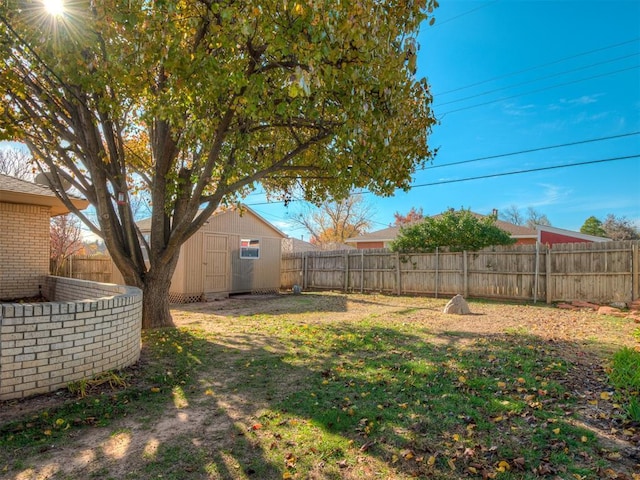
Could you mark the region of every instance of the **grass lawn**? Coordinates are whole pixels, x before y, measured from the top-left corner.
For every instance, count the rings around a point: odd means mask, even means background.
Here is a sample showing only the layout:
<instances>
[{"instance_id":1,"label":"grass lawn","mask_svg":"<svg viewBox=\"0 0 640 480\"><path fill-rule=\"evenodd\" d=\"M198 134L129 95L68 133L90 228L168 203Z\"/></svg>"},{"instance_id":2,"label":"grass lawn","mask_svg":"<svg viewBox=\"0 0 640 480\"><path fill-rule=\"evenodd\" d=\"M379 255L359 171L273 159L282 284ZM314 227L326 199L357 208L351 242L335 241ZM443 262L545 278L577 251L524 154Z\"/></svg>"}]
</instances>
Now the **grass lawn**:
<instances>
[{"instance_id":1,"label":"grass lawn","mask_svg":"<svg viewBox=\"0 0 640 480\"><path fill-rule=\"evenodd\" d=\"M236 298L213 303L176 306L173 313L177 328L144 332L142 360L132 369L73 386L70 390L25 401L0 403L0 478L29 479L400 479L488 479L640 479L640 425L630 420L623 398L609 380L610 358L622 347L637 347L639 325L625 319L597 315L590 311L565 311L553 307L470 301L471 316L442 315L446 300L357 294L307 293L294 295Z\"/></svg>"}]
</instances>

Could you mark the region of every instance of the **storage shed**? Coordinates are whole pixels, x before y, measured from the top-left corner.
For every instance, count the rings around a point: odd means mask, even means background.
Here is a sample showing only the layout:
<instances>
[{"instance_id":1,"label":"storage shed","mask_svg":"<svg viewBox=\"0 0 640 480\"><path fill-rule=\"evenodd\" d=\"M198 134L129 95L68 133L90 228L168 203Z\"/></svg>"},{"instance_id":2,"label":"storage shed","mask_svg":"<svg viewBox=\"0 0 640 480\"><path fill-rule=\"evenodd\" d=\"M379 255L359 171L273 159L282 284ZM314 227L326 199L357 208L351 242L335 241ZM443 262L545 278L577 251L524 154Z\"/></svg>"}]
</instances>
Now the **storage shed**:
<instances>
[{"instance_id":1,"label":"storage shed","mask_svg":"<svg viewBox=\"0 0 640 480\"><path fill-rule=\"evenodd\" d=\"M211 216L208 222L181 247L178 263L172 279L170 290L170 302L175 303L186 303L212 300L226 297L230 294L245 293L261 293L278 292L280 285L281 242L286 235L251 209L243 205L242 209L234 208L220 209ZM150 231L150 219L145 219L138 224L143 235Z\"/></svg>"}]
</instances>

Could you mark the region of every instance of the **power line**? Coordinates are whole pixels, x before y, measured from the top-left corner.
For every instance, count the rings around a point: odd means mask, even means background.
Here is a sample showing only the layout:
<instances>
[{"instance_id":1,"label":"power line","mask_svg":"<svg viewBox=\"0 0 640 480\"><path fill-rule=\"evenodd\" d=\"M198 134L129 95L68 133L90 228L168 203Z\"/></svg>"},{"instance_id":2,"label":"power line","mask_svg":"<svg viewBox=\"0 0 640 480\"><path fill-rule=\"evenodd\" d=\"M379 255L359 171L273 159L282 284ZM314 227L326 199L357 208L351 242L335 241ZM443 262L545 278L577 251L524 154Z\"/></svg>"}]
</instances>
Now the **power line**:
<instances>
[{"instance_id":1,"label":"power line","mask_svg":"<svg viewBox=\"0 0 640 480\"><path fill-rule=\"evenodd\" d=\"M624 156L588 161L570 163L566 164L543 167L514 171L497 173L479 176L447 180L442 180L435 182L420 184L415 184L410 186L411 189L455 183L506 176L564 168L581 166L625 160L636 158L640 158L640 154L633 154L635 155ZM280 203L284 203L284 201L277 201L273 202L261 202L252 204L248 203L246 205L251 207L256 206ZM371 194L371 191L364 190L359 192L354 192L353 195L358 195ZM291 200L291 202L296 202L302 200Z\"/></svg>"},{"instance_id":2,"label":"power line","mask_svg":"<svg viewBox=\"0 0 640 480\"><path fill-rule=\"evenodd\" d=\"M546 150L596 142L627 137L640 134L640 131L636 131L617 135L609 136L577 141L561 144L539 147L529 149L482 157L466 160L437 165L423 167L417 170L429 170L437 168L452 166L499 158L534 152L542 151Z\"/></svg>"},{"instance_id":3,"label":"power line","mask_svg":"<svg viewBox=\"0 0 640 480\"><path fill-rule=\"evenodd\" d=\"M484 4L472 9L445 20L441 22L437 22L437 19L436 22L432 28L440 26L455 20L459 18L467 15L481 9L489 6L496 3L501 0L494 0L494 1Z\"/></svg>"},{"instance_id":4,"label":"power line","mask_svg":"<svg viewBox=\"0 0 640 480\"><path fill-rule=\"evenodd\" d=\"M609 140L639 135L640 131L635 131L616 135L579 140L561 144L549 145L511 152L497 154L465 160L443 164L426 166L416 169L419 171L430 170L438 168L453 166L500 158L535 152L567 147L572 146ZM265 205L273 203L284 203L279 201L271 201L253 205ZM262 195L266 192L256 192L249 195Z\"/></svg>"},{"instance_id":5,"label":"power line","mask_svg":"<svg viewBox=\"0 0 640 480\"><path fill-rule=\"evenodd\" d=\"M442 106L454 103L456 103L486 95L500 91L524 85L559 76L594 67L640 55L640 52L637 53L629 54L600 62L587 65L537 78L506 86L497 88L465 97L437 104L438 106Z\"/></svg>"},{"instance_id":6,"label":"power line","mask_svg":"<svg viewBox=\"0 0 640 480\"><path fill-rule=\"evenodd\" d=\"M574 84L593 79L612 75L639 68L640 65L635 65L630 67L588 77L542 88L522 93L496 99L481 103L455 109L442 113L442 119L445 115L449 114L495 103L510 99L528 95L560 87Z\"/></svg>"},{"instance_id":7,"label":"power line","mask_svg":"<svg viewBox=\"0 0 640 480\"><path fill-rule=\"evenodd\" d=\"M441 96L487 83L504 78L527 72L566 61L572 59L598 52L614 48L631 43L638 42L640 37L637 37L632 39L600 48L576 54L546 63L530 67L520 70L508 73L470 84L460 87L435 94L433 96Z\"/></svg>"},{"instance_id":8,"label":"power line","mask_svg":"<svg viewBox=\"0 0 640 480\"><path fill-rule=\"evenodd\" d=\"M468 177L460 179L444 180L436 182L414 185L410 188L419 188L428 186L432 186L476 180L500 177L505 176L549 170L594 164L625 160L636 158L640 158L640 154L634 154L636 155L625 156L589 161L571 163L567 164L550 166L546 167L541 167L530 169L499 173L473 177Z\"/></svg>"}]
</instances>

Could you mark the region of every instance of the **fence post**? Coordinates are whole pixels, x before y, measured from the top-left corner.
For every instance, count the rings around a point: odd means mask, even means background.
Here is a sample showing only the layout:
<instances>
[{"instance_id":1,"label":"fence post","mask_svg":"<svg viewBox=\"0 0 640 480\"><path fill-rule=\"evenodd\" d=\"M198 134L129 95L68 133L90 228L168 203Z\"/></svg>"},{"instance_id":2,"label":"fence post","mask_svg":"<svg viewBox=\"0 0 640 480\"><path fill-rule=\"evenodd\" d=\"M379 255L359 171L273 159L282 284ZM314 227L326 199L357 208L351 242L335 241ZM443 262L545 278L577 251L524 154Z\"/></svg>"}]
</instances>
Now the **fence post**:
<instances>
[{"instance_id":1,"label":"fence post","mask_svg":"<svg viewBox=\"0 0 640 480\"><path fill-rule=\"evenodd\" d=\"M465 250L462 252L463 258L462 257L463 263L463 295L465 298L469 296L468 289L468 260L467 251Z\"/></svg>"},{"instance_id":2,"label":"fence post","mask_svg":"<svg viewBox=\"0 0 640 480\"><path fill-rule=\"evenodd\" d=\"M344 271L344 277L345 275L344 284L344 291L346 292L348 291L349 283L349 256L348 252L345 252L344 257L345 266Z\"/></svg>"},{"instance_id":3,"label":"fence post","mask_svg":"<svg viewBox=\"0 0 640 480\"><path fill-rule=\"evenodd\" d=\"M435 252L435 298L438 298L439 272L439 247L436 247Z\"/></svg>"},{"instance_id":4,"label":"fence post","mask_svg":"<svg viewBox=\"0 0 640 480\"><path fill-rule=\"evenodd\" d=\"M307 286L307 254L305 251L303 254L303 263L302 267L303 273L302 286L303 290L306 290Z\"/></svg>"},{"instance_id":5,"label":"fence post","mask_svg":"<svg viewBox=\"0 0 640 480\"><path fill-rule=\"evenodd\" d=\"M632 248L632 302L640 297L640 243L633 243Z\"/></svg>"},{"instance_id":6,"label":"fence post","mask_svg":"<svg viewBox=\"0 0 640 480\"><path fill-rule=\"evenodd\" d=\"M539 254L540 242L536 241L535 264L534 273L535 271L534 281L534 285L533 300L534 304L537 303L537 298L539 282Z\"/></svg>"},{"instance_id":7,"label":"fence post","mask_svg":"<svg viewBox=\"0 0 640 480\"><path fill-rule=\"evenodd\" d=\"M551 272L551 266L552 262L551 261L552 251L550 247L547 247L546 252L546 303L548 304L552 303L553 295L552 289Z\"/></svg>"},{"instance_id":8,"label":"fence post","mask_svg":"<svg viewBox=\"0 0 640 480\"><path fill-rule=\"evenodd\" d=\"M400 263L399 252L395 252L396 266L396 276L397 292L398 297L402 294L401 289L401 278Z\"/></svg>"},{"instance_id":9,"label":"fence post","mask_svg":"<svg viewBox=\"0 0 640 480\"><path fill-rule=\"evenodd\" d=\"M364 251L362 248L361 253L361 279L360 283L361 283L360 293L363 293L364 289Z\"/></svg>"}]
</instances>

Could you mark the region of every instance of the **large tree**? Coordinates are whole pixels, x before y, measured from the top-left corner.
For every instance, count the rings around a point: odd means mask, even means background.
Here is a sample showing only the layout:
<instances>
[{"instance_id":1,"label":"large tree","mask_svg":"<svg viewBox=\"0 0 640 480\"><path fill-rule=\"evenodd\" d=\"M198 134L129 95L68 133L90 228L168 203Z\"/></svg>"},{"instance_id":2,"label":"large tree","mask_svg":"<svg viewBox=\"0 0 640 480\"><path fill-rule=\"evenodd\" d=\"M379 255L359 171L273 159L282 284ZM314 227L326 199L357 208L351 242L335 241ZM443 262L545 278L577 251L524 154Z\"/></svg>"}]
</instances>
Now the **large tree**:
<instances>
[{"instance_id":1,"label":"large tree","mask_svg":"<svg viewBox=\"0 0 640 480\"><path fill-rule=\"evenodd\" d=\"M597 218L597 217L593 216L588 217L580 228L580 232L585 234L603 237L606 237L606 233L602 226L602 221Z\"/></svg>"},{"instance_id":2,"label":"large tree","mask_svg":"<svg viewBox=\"0 0 640 480\"><path fill-rule=\"evenodd\" d=\"M421 222L402 227L398 236L391 244L391 250L406 253L416 253L433 252L439 247L448 247L450 251L476 251L489 246L498 245L509 245L515 243L515 239L511 238L510 234L495 225L496 217L492 215L479 218L468 210L451 210L439 215L425 218Z\"/></svg>"},{"instance_id":3,"label":"large tree","mask_svg":"<svg viewBox=\"0 0 640 480\"><path fill-rule=\"evenodd\" d=\"M52 171L52 189L104 242L127 283L144 289L143 328L171 324L167 292L181 245L196 232L219 206L237 203L258 184L273 196L302 192L306 200L318 202L328 197L345 198L354 186L386 196L398 188L408 189L413 171L433 157L426 140L434 121L427 80L415 78L417 29L437 4L436 0L404 2L369 0L354 1L222 0L69 2L62 16L46 15L40 1L6 0L0 4L0 138L23 141L40 167ZM146 190L152 208L150 241L144 242L135 225L130 198L139 189ZM95 222L74 208L61 185L65 179L96 208ZM142 250L148 250L148 265Z\"/></svg>"},{"instance_id":4,"label":"large tree","mask_svg":"<svg viewBox=\"0 0 640 480\"><path fill-rule=\"evenodd\" d=\"M393 226L401 226L406 225L420 221L424 218L423 208L416 209L415 207L412 207L406 215L404 215L399 212L394 212L394 221Z\"/></svg>"},{"instance_id":5,"label":"large tree","mask_svg":"<svg viewBox=\"0 0 640 480\"><path fill-rule=\"evenodd\" d=\"M293 223L302 226L310 235L311 242L324 248L332 248L338 243L343 243L347 239L365 233L370 227L373 213L371 205L365 202L362 195L353 195L342 200L328 200L317 206L307 206L291 218Z\"/></svg>"},{"instance_id":6,"label":"large tree","mask_svg":"<svg viewBox=\"0 0 640 480\"><path fill-rule=\"evenodd\" d=\"M54 262L53 275L59 275L66 260L71 256L83 249L81 223L77 218L71 214L66 215L60 215L52 218L50 224L51 258Z\"/></svg>"},{"instance_id":7,"label":"large tree","mask_svg":"<svg viewBox=\"0 0 640 480\"><path fill-rule=\"evenodd\" d=\"M635 240L640 239L640 230L632 224L631 221L624 217L618 217L613 214L608 214L605 220L602 224L602 228L605 232L605 236L613 240Z\"/></svg>"},{"instance_id":8,"label":"large tree","mask_svg":"<svg viewBox=\"0 0 640 480\"><path fill-rule=\"evenodd\" d=\"M527 207L527 211L526 215L523 215L519 207L515 205L510 205L509 207L499 213L500 219L516 225L523 225L529 227L527 228L535 229L536 225L551 225L551 223L546 215L538 211L532 207Z\"/></svg>"},{"instance_id":9,"label":"large tree","mask_svg":"<svg viewBox=\"0 0 640 480\"><path fill-rule=\"evenodd\" d=\"M33 177L33 167L31 164L31 156L25 151L15 148L2 148L0 151L0 173L21 179L28 180Z\"/></svg>"}]
</instances>

